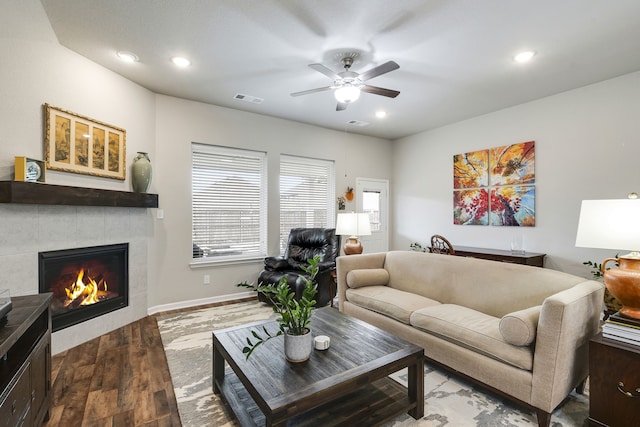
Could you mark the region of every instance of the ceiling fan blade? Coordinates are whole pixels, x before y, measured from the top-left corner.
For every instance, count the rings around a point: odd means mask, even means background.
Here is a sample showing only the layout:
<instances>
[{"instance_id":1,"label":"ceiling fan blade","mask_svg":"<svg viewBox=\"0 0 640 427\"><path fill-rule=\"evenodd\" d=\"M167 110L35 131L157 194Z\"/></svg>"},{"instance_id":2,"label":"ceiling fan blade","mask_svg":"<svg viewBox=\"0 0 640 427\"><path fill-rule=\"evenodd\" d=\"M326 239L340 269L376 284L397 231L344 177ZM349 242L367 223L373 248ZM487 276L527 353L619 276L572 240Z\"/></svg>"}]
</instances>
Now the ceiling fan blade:
<instances>
[{"instance_id":1,"label":"ceiling fan blade","mask_svg":"<svg viewBox=\"0 0 640 427\"><path fill-rule=\"evenodd\" d=\"M397 69L400 67L396 62L392 61L387 62L382 64L369 70L359 74L359 78L362 82Z\"/></svg>"},{"instance_id":2,"label":"ceiling fan blade","mask_svg":"<svg viewBox=\"0 0 640 427\"><path fill-rule=\"evenodd\" d=\"M291 93L290 96L295 97L299 96L313 93L320 92L332 89L331 85L326 87L324 87L307 90L298 92Z\"/></svg>"},{"instance_id":3,"label":"ceiling fan blade","mask_svg":"<svg viewBox=\"0 0 640 427\"><path fill-rule=\"evenodd\" d=\"M323 65L318 63L313 63L315 64L309 64L309 67L325 75L331 79L335 81L338 77L336 73L327 67Z\"/></svg>"},{"instance_id":4,"label":"ceiling fan blade","mask_svg":"<svg viewBox=\"0 0 640 427\"><path fill-rule=\"evenodd\" d=\"M338 102L337 104L336 111L342 111L347 109L348 103L344 103Z\"/></svg>"},{"instance_id":5,"label":"ceiling fan blade","mask_svg":"<svg viewBox=\"0 0 640 427\"><path fill-rule=\"evenodd\" d=\"M365 85L361 87L361 91L369 93L388 97L393 98L397 97L400 93L399 91L392 90L384 88L369 85Z\"/></svg>"}]
</instances>

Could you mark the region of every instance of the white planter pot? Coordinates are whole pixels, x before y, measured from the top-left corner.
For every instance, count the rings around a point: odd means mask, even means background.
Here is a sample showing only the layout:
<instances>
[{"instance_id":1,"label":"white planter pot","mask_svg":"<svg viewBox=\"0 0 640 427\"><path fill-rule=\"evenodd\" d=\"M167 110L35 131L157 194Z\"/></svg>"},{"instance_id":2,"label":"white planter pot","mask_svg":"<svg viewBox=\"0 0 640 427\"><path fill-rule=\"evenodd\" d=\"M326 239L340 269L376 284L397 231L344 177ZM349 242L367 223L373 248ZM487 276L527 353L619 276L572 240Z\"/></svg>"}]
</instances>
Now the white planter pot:
<instances>
[{"instance_id":1,"label":"white planter pot","mask_svg":"<svg viewBox=\"0 0 640 427\"><path fill-rule=\"evenodd\" d=\"M304 335L290 335L287 333L284 334L284 350L286 359L290 362L295 363L303 362L309 359L313 345L313 338L310 330Z\"/></svg>"}]
</instances>

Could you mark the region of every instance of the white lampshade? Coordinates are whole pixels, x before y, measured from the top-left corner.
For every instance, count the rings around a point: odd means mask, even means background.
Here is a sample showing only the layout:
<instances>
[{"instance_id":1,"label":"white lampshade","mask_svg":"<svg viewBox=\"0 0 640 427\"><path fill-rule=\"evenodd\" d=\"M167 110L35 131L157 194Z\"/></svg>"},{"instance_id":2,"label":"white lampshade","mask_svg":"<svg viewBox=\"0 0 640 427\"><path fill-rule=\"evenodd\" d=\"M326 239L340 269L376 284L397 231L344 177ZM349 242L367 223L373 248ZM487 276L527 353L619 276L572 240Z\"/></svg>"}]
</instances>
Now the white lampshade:
<instances>
[{"instance_id":1,"label":"white lampshade","mask_svg":"<svg viewBox=\"0 0 640 427\"><path fill-rule=\"evenodd\" d=\"M360 89L357 87L349 84L337 89L334 93L336 100L341 103L348 103L356 101L360 95Z\"/></svg>"},{"instance_id":2,"label":"white lampshade","mask_svg":"<svg viewBox=\"0 0 640 427\"><path fill-rule=\"evenodd\" d=\"M576 247L600 248L604 249L637 251L640 247L640 199L614 199L610 200L586 200L582 202L576 240Z\"/></svg>"},{"instance_id":3,"label":"white lampshade","mask_svg":"<svg viewBox=\"0 0 640 427\"><path fill-rule=\"evenodd\" d=\"M369 214L365 213L338 213L337 217L336 232L337 235L362 236L371 235L371 231Z\"/></svg>"}]
</instances>

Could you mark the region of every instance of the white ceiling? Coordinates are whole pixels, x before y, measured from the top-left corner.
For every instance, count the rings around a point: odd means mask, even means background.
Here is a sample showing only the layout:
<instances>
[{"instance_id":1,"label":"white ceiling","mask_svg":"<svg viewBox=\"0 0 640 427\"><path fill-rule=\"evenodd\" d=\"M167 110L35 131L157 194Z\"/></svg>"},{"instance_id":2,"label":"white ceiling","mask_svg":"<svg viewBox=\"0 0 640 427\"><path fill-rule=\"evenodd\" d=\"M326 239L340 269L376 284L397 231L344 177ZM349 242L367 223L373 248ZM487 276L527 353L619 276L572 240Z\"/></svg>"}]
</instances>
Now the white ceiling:
<instances>
[{"instance_id":1,"label":"white ceiling","mask_svg":"<svg viewBox=\"0 0 640 427\"><path fill-rule=\"evenodd\" d=\"M41 0L59 43L154 92L350 132L394 139L632 72L640 69L640 0L625 0L291 0ZM290 93L332 84L329 78L307 66L317 62L340 72L339 54L353 51L360 53L351 70L360 72L393 59L401 68L368 81L372 84L402 92L394 99L365 93L345 111L335 111L336 103L331 92L321 92L293 98ZM524 49L536 50L537 56L527 65L515 63L511 56ZM137 53L141 61L131 64L120 62L114 54L120 49ZM192 66L178 70L169 60L178 54L190 58ZM238 93L265 99L257 105L232 98ZM373 115L378 109L387 110L388 116L380 121ZM371 123L363 128L347 124L351 119Z\"/></svg>"}]
</instances>

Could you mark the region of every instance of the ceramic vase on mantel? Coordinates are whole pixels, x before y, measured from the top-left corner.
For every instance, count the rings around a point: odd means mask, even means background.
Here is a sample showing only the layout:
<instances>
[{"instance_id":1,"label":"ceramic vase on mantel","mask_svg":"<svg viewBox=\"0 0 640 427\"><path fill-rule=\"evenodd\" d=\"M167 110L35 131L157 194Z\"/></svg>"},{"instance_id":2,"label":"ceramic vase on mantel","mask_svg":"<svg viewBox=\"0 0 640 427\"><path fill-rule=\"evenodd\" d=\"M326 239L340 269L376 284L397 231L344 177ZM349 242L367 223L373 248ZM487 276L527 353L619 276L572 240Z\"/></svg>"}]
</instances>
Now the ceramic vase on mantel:
<instances>
[{"instance_id":1,"label":"ceramic vase on mantel","mask_svg":"<svg viewBox=\"0 0 640 427\"><path fill-rule=\"evenodd\" d=\"M139 193L146 193L151 182L152 174L152 166L149 158L147 152L138 152L136 157L134 159L132 167L132 183L133 191Z\"/></svg>"}]
</instances>

